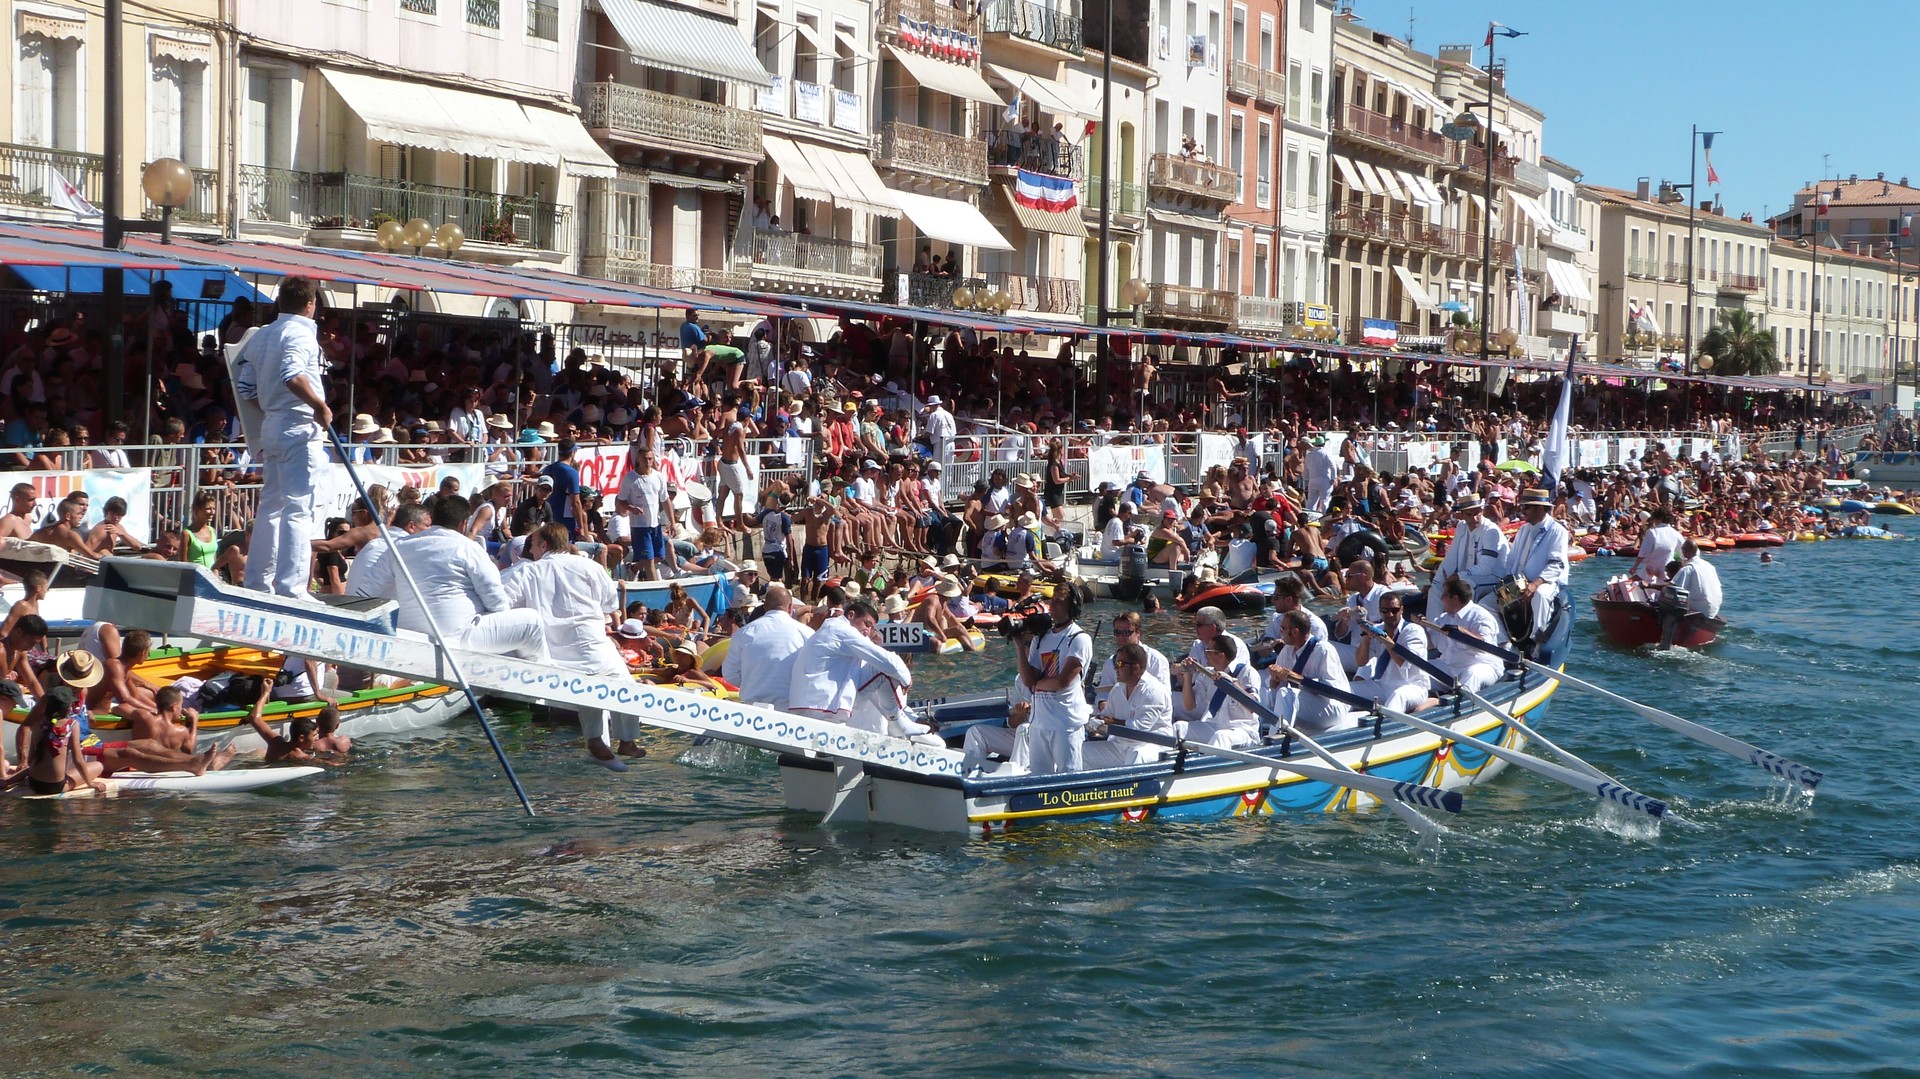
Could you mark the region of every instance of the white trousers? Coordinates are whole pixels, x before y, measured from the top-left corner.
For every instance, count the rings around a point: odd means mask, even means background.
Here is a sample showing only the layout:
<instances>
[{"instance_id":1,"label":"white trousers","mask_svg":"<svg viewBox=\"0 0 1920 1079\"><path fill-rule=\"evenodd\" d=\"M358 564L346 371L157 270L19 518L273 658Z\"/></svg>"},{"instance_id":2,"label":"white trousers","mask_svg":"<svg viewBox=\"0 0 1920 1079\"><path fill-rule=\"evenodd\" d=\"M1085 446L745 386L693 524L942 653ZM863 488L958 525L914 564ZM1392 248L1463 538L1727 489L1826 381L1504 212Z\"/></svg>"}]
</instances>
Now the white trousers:
<instances>
[{"instance_id":1,"label":"white trousers","mask_svg":"<svg viewBox=\"0 0 1920 1079\"><path fill-rule=\"evenodd\" d=\"M1220 725L1208 720L1187 723L1182 737L1189 741L1228 748L1239 748L1252 744L1253 737L1245 728Z\"/></svg>"},{"instance_id":2,"label":"white trousers","mask_svg":"<svg viewBox=\"0 0 1920 1079\"><path fill-rule=\"evenodd\" d=\"M1533 624L1533 632L1536 637L1546 629L1552 616L1554 602L1559 590L1559 584L1543 582L1537 588L1530 601Z\"/></svg>"},{"instance_id":3,"label":"white trousers","mask_svg":"<svg viewBox=\"0 0 1920 1079\"><path fill-rule=\"evenodd\" d=\"M993 754L1005 759L1021 771L1025 771L1030 762L1029 741L1019 733L1029 728L1025 725L1014 728L984 722L968 727L963 744L963 771L970 771L985 766Z\"/></svg>"},{"instance_id":4,"label":"white trousers","mask_svg":"<svg viewBox=\"0 0 1920 1079\"><path fill-rule=\"evenodd\" d=\"M266 442L262 449L263 484L251 533L243 584L248 588L284 596L301 596L309 593L312 554L311 541L316 533L315 486L328 465L323 441L293 440L281 434Z\"/></svg>"},{"instance_id":5,"label":"white trousers","mask_svg":"<svg viewBox=\"0 0 1920 1079\"><path fill-rule=\"evenodd\" d=\"M1389 709L1407 712L1426 700L1430 694L1426 688L1415 684L1390 685L1371 679L1360 679L1352 682L1351 692L1365 697Z\"/></svg>"},{"instance_id":6,"label":"white trousers","mask_svg":"<svg viewBox=\"0 0 1920 1079\"><path fill-rule=\"evenodd\" d=\"M1036 774L1051 774L1078 771L1084 767L1082 750L1085 734L1084 725L1077 725L1067 728L1040 729L1036 727L1030 736L1030 770Z\"/></svg>"},{"instance_id":7,"label":"white trousers","mask_svg":"<svg viewBox=\"0 0 1920 1079\"><path fill-rule=\"evenodd\" d=\"M610 744L635 740L640 732L641 723L633 715L602 710L583 710L578 713L582 732L587 739L599 739ZM562 665L610 681L631 679L631 674L611 641L603 639L591 641L584 656Z\"/></svg>"},{"instance_id":8,"label":"white trousers","mask_svg":"<svg viewBox=\"0 0 1920 1079\"><path fill-rule=\"evenodd\" d=\"M1455 680L1469 690L1479 692L1498 681L1502 672L1500 666L1476 663L1468 667L1463 671L1454 673Z\"/></svg>"},{"instance_id":9,"label":"white trousers","mask_svg":"<svg viewBox=\"0 0 1920 1079\"><path fill-rule=\"evenodd\" d=\"M516 609L480 615L466 628L451 630L448 643L469 650L532 660L544 663L549 661L544 620L540 613L532 610Z\"/></svg>"},{"instance_id":10,"label":"white trousers","mask_svg":"<svg viewBox=\"0 0 1920 1079\"><path fill-rule=\"evenodd\" d=\"M1121 767L1156 759L1160 747L1116 737L1106 739L1085 741L1082 747L1082 761L1085 769L1094 769ZM1146 756L1150 751L1154 756Z\"/></svg>"}]
</instances>

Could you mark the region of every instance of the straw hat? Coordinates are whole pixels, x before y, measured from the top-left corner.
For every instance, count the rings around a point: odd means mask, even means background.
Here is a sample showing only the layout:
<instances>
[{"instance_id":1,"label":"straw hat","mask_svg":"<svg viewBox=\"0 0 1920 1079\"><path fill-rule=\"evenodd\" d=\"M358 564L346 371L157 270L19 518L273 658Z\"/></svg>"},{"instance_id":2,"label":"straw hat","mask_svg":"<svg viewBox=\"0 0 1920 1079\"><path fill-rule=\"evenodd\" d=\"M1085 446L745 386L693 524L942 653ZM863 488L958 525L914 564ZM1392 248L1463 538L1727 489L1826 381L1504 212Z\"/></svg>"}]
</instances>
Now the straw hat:
<instances>
[{"instance_id":1,"label":"straw hat","mask_svg":"<svg viewBox=\"0 0 1920 1079\"><path fill-rule=\"evenodd\" d=\"M1535 506L1551 509L1553 505L1553 500L1550 492L1542 488L1527 488L1521 492L1520 498L1517 504L1522 507Z\"/></svg>"},{"instance_id":2,"label":"straw hat","mask_svg":"<svg viewBox=\"0 0 1920 1079\"><path fill-rule=\"evenodd\" d=\"M840 586L845 596L850 600L858 597L862 591L860 584L856 581L852 580L845 580Z\"/></svg>"},{"instance_id":3,"label":"straw hat","mask_svg":"<svg viewBox=\"0 0 1920 1079\"><path fill-rule=\"evenodd\" d=\"M513 426L511 419L504 415L496 413L488 417L486 421L487 426L499 430L511 430Z\"/></svg>"},{"instance_id":4,"label":"straw hat","mask_svg":"<svg viewBox=\"0 0 1920 1079\"><path fill-rule=\"evenodd\" d=\"M939 568L947 569L961 567L962 561L958 555L953 553L949 553L943 557L939 564Z\"/></svg>"},{"instance_id":5,"label":"straw hat","mask_svg":"<svg viewBox=\"0 0 1920 1079\"><path fill-rule=\"evenodd\" d=\"M438 420L426 420L423 424L424 430L429 434L434 434L443 433L443 426Z\"/></svg>"},{"instance_id":6,"label":"straw hat","mask_svg":"<svg viewBox=\"0 0 1920 1079\"><path fill-rule=\"evenodd\" d=\"M1016 522L1019 527L1024 528L1028 528L1032 527L1038 523L1038 519L1033 513L1029 512L1021 515Z\"/></svg>"},{"instance_id":7,"label":"straw hat","mask_svg":"<svg viewBox=\"0 0 1920 1079\"><path fill-rule=\"evenodd\" d=\"M623 638L636 640L645 639L648 635L644 623L637 619L627 619L616 630L617 635Z\"/></svg>"},{"instance_id":8,"label":"straw hat","mask_svg":"<svg viewBox=\"0 0 1920 1079\"><path fill-rule=\"evenodd\" d=\"M1008 523L1007 517L999 514L994 514L989 517L986 522L986 528L991 531L996 531L1005 528Z\"/></svg>"},{"instance_id":9,"label":"straw hat","mask_svg":"<svg viewBox=\"0 0 1920 1079\"><path fill-rule=\"evenodd\" d=\"M559 438L558 433L551 421L542 421L538 426L536 433L544 440L550 441Z\"/></svg>"},{"instance_id":10,"label":"straw hat","mask_svg":"<svg viewBox=\"0 0 1920 1079\"><path fill-rule=\"evenodd\" d=\"M1015 476L1012 481L1014 486L1026 490L1031 490L1034 486L1034 481L1032 476L1023 473Z\"/></svg>"},{"instance_id":11,"label":"straw hat","mask_svg":"<svg viewBox=\"0 0 1920 1079\"><path fill-rule=\"evenodd\" d=\"M397 444L398 440L394 435L391 429L387 427L379 427L375 437L372 441L376 444Z\"/></svg>"},{"instance_id":12,"label":"straw hat","mask_svg":"<svg viewBox=\"0 0 1920 1079\"><path fill-rule=\"evenodd\" d=\"M951 599L959 597L963 591L959 582L951 577L944 578L937 586L936 591L942 597Z\"/></svg>"},{"instance_id":13,"label":"straw hat","mask_svg":"<svg viewBox=\"0 0 1920 1079\"><path fill-rule=\"evenodd\" d=\"M1469 495L1458 500L1453 504L1453 513L1458 514L1484 509L1483 501L1476 496Z\"/></svg>"},{"instance_id":14,"label":"straw hat","mask_svg":"<svg viewBox=\"0 0 1920 1079\"><path fill-rule=\"evenodd\" d=\"M760 568L758 564L755 560L748 559L742 562L736 567L736 574L755 573L760 573Z\"/></svg>"},{"instance_id":15,"label":"straw hat","mask_svg":"<svg viewBox=\"0 0 1920 1079\"><path fill-rule=\"evenodd\" d=\"M677 656L684 655L697 661L700 653L697 647L690 642L682 641L674 646L670 651Z\"/></svg>"},{"instance_id":16,"label":"straw hat","mask_svg":"<svg viewBox=\"0 0 1920 1079\"><path fill-rule=\"evenodd\" d=\"M361 413L355 416L351 429L351 433L357 435L365 435L376 434L381 430L380 426L370 414Z\"/></svg>"},{"instance_id":17,"label":"straw hat","mask_svg":"<svg viewBox=\"0 0 1920 1079\"><path fill-rule=\"evenodd\" d=\"M79 335L69 328L65 327L59 327L52 331L47 340L48 346L57 349L63 349L70 348L81 341Z\"/></svg>"},{"instance_id":18,"label":"straw hat","mask_svg":"<svg viewBox=\"0 0 1920 1079\"><path fill-rule=\"evenodd\" d=\"M603 417L603 413L598 405L588 404L582 408L582 421L588 423L599 423Z\"/></svg>"},{"instance_id":19,"label":"straw hat","mask_svg":"<svg viewBox=\"0 0 1920 1079\"><path fill-rule=\"evenodd\" d=\"M883 605L883 612L889 616L896 616L905 612L908 605L904 597L897 594L888 595Z\"/></svg>"},{"instance_id":20,"label":"straw hat","mask_svg":"<svg viewBox=\"0 0 1920 1079\"><path fill-rule=\"evenodd\" d=\"M607 415L606 419L609 424L616 427L625 426L632 422L632 414L628 409L621 407L613 410Z\"/></svg>"},{"instance_id":21,"label":"straw hat","mask_svg":"<svg viewBox=\"0 0 1920 1079\"><path fill-rule=\"evenodd\" d=\"M87 689L99 684L104 678L104 668L98 659L89 652L74 650L63 655L55 667L56 676L66 685L79 689Z\"/></svg>"}]
</instances>

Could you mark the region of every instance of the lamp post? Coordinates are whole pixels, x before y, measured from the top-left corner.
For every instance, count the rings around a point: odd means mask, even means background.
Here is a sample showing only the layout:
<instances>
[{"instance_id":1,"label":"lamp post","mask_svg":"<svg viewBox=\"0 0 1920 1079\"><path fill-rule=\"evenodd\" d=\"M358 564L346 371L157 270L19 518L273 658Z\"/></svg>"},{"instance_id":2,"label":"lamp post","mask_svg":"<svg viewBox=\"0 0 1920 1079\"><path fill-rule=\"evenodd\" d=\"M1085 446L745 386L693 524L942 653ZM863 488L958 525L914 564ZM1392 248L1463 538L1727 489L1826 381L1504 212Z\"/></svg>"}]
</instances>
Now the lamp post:
<instances>
[{"instance_id":1,"label":"lamp post","mask_svg":"<svg viewBox=\"0 0 1920 1079\"><path fill-rule=\"evenodd\" d=\"M1108 305L1110 220L1113 186L1112 173L1112 55L1114 47L1114 8L1118 0L1105 0L1105 35L1102 41L1100 147L1100 195L1096 279L1096 325L1101 332L1097 333L1095 385L1097 393L1104 392L1108 380L1112 357L1109 337L1105 330L1110 323Z\"/></svg>"},{"instance_id":2,"label":"lamp post","mask_svg":"<svg viewBox=\"0 0 1920 1079\"><path fill-rule=\"evenodd\" d=\"M1479 349L1480 373L1483 385L1483 407L1490 406L1491 391L1490 348L1492 225L1493 182L1492 73L1492 45L1489 41L1488 100L1463 102L1461 114L1451 123L1442 126L1443 135L1463 145L1471 139L1477 130L1484 130L1485 162L1481 264L1482 292L1479 309L1480 319ZM1484 127L1473 113L1474 108L1485 108L1487 119Z\"/></svg>"}]
</instances>

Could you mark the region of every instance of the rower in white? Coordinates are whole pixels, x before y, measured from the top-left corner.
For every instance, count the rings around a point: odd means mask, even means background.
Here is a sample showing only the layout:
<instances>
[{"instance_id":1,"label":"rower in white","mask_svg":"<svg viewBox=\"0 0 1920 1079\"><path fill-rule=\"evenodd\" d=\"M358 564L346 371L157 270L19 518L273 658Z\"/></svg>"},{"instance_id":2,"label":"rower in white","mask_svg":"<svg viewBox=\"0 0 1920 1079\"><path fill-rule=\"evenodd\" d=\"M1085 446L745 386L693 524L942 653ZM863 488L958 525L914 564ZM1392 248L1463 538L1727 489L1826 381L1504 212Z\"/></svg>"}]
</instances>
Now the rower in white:
<instances>
[{"instance_id":1,"label":"rower in white","mask_svg":"<svg viewBox=\"0 0 1920 1079\"><path fill-rule=\"evenodd\" d=\"M1244 645L1235 636L1223 632L1214 635L1203 647L1204 663L1187 656L1182 662L1186 679L1182 691L1184 711L1198 717L1185 723L1180 736L1195 743L1237 748L1255 743L1259 736L1259 718L1251 709L1214 684L1216 679L1236 684L1251 698L1257 699L1257 682Z\"/></svg>"},{"instance_id":2,"label":"rower in white","mask_svg":"<svg viewBox=\"0 0 1920 1079\"><path fill-rule=\"evenodd\" d=\"M1144 645L1141 635L1141 620L1138 612L1124 611L1113 618L1112 631L1118 649L1123 651L1128 645L1138 645L1144 654L1146 666L1145 677L1168 686L1168 701L1171 708L1171 677L1170 664L1166 656L1158 650ZM1119 657L1118 651L1103 664L1096 681L1095 705L1108 697L1114 686L1121 680L1118 671Z\"/></svg>"},{"instance_id":3,"label":"rower in white","mask_svg":"<svg viewBox=\"0 0 1920 1079\"><path fill-rule=\"evenodd\" d=\"M1371 634L1361 641L1357 655L1360 676L1353 679L1350 688L1352 692L1392 709L1414 713L1430 705L1431 678L1428 673L1402 655L1378 643ZM1424 630L1404 619L1401 595L1389 592L1379 603L1382 624L1379 630L1408 654L1425 659L1428 654L1428 641Z\"/></svg>"},{"instance_id":4,"label":"rower in white","mask_svg":"<svg viewBox=\"0 0 1920 1079\"><path fill-rule=\"evenodd\" d=\"M1238 647L1234 652L1244 660L1250 655L1245 643L1225 629L1227 619L1221 608L1207 605L1195 612L1195 640L1185 658L1188 662L1174 667L1174 707L1176 720L1192 722L1206 720L1206 709L1199 702L1207 702L1211 697L1210 682L1191 668L1195 665L1208 666L1207 652L1215 640L1224 636L1232 639ZM1200 680L1193 693L1185 693L1185 689L1196 677Z\"/></svg>"},{"instance_id":5,"label":"rower in white","mask_svg":"<svg viewBox=\"0 0 1920 1079\"><path fill-rule=\"evenodd\" d=\"M597 563L576 551L565 525L550 522L532 531L525 546L525 557L500 576L511 607L540 616L548 653L554 665L610 681L630 681L627 665L607 635L609 614L621 609L620 599L606 570ZM635 716L601 709L579 714L590 757L617 773L627 769L622 757L643 757L647 751L638 744L639 722Z\"/></svg>"},{"instance_id":6,"label":"rower in white","mask_svg":"<svg viewBox=\"0 0 1920 1079\"><path fill-rule=\"evenodd\" d=\"M450 646L546 662L548 658L543 621L539 612L512 609L497 570L482 548L460 532L471 508L467 499L457 494L437 498L431 512L432 527L396 542L395 548L372 569L364 585L370 593L397 600L399 626L410 631L427 632L429 615ZM427 606L424 611L395 568L396 557L412 575Z\"/></svg>"},{"instance_id":7,"label":"rower in white","mask_svg":"<svg viewBox=\"0 0 1920 1079\"><path fill-rule=\"evenodd\" d=\"M786 585L774 584L767 588L763 608L752 620L733 633L721 673L726 681L739 687L739 701L786 710L789 705L792 674L797 656L814 632L791 616L792 596Z\"/></svg>"},{"instance_id":8,"label":"rower in white","mask_svg":"<svg viewBox=\"0 0 1920 1079\"><path fill-rule=\"evenodd\" d=\"M1629 572L1643 582L1658 583L1665 579L1665 568L1677 552L1683 540L1682 534L1673 526L1673 515L1666 506L1656 506L1651 512L1648 526L1643 534L1636 559Z\"/></svg>"},{"instance_id":9,"label":"rower in white","mask_svg":"<svg viewBox=\"0 0 1920 1079\"><path fill-rule=\"evenodd\" d=\"M1275 714L1309 734L1317 734L1345 725L1350 713L1347 704L1341 700L1319 694L1300 685L1304 677L1343 691L1350 689L1346 673L1337 651L1329 641L1311 635L1311 622L1305 610L1295 610L1282 616L1282 638L1285 644L1268 670L1267 705Z\"/></svg>"},{"instance_id":10,"label":"rower in white","mask_svg":"<svg viewBox=\"0 0 1920 1079\"><path fill-rule=\"evenodd\" d=\"M1152 651L1135 640L1121 645L1109 663L1118 673L1118 680L1099 708L1099 716L1108 725L1170 736L1174 734L1170 691L1164 678L1154 678L1150 672ZM1117 738L1089 740L1082 749L1083 765L1088 769L1116 767L1156 760L1160 749L1148 743Z\"/></svg>"},{"instance_id":11,"label":"rower in white","mask_svg":"<svg viewBox=\"0 0 1920 1079\"><path fill-rule=\"evenodd\" d=\"M1490 643L1499 643L1502 628L1498 619L1490 612L1472 600L1472 588L1465 580L1456 579L1448 581L1441 594L1446 612L1437 618L1424 621L1423 625L1436 630L1452 626L1471 636ZM1439 665L1470 691L1479 691L1499 680L1502 668L1498 659L1484 651L1453 640L1442 632L1430 633L1430 641L1440 650L1437 658Z\"/></svg>"},{"instance_id":12,"label":"rower in white","mask_svg":"<svg viewBox=\"0 0 1920 1079\"><path fill-rule=\"evenodd\" d=\"M1699 546L1691 539L1685 539L1680 548L1681 560L1668 563L1669 584L1662 592L1660 607L1663 633L1659 650L1669 650L1681 624L1688 618L1710 620L1716 618L1722 602L1722 588L1715 568L1700 555Z\"/></svg>"},{"instance_id":13,"label":"rower in white","mask_svg":"<svg viewBox=\"0 0 1920 1079\"><path fill-rule=\"evenodd\" d=\"M1336 614L1326 639L1332 644L1346 673L1356 668L1356 655L1359 644L1365 637L1361 624L1376 624L1380 621L1379 602L1388 590L1375 582L1373 564L1364 558L1355 561L1344 570L1344 582L1349 591L1343 608Z\"/></svg>"}]
</instances>

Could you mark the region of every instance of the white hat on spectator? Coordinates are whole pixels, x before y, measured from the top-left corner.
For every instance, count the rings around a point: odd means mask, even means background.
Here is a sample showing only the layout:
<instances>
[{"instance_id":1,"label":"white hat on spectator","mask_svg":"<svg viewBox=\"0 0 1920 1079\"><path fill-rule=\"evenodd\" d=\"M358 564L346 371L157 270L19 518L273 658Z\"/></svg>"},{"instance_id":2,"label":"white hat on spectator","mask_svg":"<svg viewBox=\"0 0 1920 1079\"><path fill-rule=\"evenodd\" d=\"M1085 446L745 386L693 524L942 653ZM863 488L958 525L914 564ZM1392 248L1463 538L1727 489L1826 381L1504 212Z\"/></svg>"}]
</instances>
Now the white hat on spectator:
<instances>
[{"instance_id":1,"label":"white hat on spectator","mask_svg":"<svg viewBox=\"0 0 1920 1079\"><path fill-rule=\"evenodd\" d=\"M352 434L361 435L376 434L381 430L380 426L370 414L361 413L355 416L351 430Z\"/></svg>"},{"instance_id":2,"label":"white hat on spectator","mask_svg":"<svg viewBox=\"0 0 1920 1079\"><path fill-rule=\"evenodd\" d=\"M559 436L552 422L550 421L542 421L538 426L536 433L544 440L556 440Z\"/></svg>"},{"instance_id":3,"label":"white hat on spectator","mask_svg":"<svg viewBox=\"0 0 1920 1079\"><path fill-rule=\"evenodd\" d=\"M379 427L377 434L373 441L376 444L397 444L397 440L394 435L391 429L387 427Z\"/></svg>"},{"instance_id":4,"label":"white hat on spectator","mask_svg":"<svg viewBox=\"0 0 1920 1079\"><path fill-rule=\"evenodd\" d=\"M489 427L501 430L511 430L513 425L511 420L503 414L496 413L488 417L486 422Z\"/></svg>"},{"instance_id":5,"label":"white hat on spectator","mask_svg":"<svg viewBox=\"0 0 1920 1079\"><path fill-rule=\"evenodd\" d=\"M943 403L942 397L935 395L929 395L925 402L924 409L930 409L940 407Z\"/></svg>"},{"instance_id":6,"label":"white hat on spectator","mask_svg":"<svg viewBox=\"0 0 1920 1079\"><path fill-rule=\"evenodd\" d=\"M638 619L627 619L615 630L618 636L629 639L644 639L649 635L643 623Z\"/></svg>"}]
</instances>

